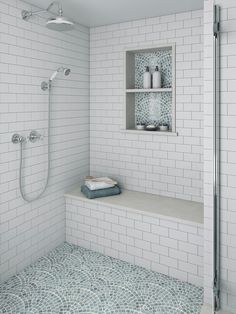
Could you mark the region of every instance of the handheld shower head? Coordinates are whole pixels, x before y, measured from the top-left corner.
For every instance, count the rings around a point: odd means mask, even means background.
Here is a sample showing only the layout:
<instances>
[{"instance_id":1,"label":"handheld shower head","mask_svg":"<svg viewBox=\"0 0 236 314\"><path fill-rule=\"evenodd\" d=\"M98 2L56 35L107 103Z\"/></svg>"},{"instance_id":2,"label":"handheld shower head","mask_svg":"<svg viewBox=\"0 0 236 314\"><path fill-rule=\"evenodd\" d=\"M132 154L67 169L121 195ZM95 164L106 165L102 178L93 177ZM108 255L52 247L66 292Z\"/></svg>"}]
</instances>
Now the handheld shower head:
<instances>
[{"instance_id":1,"label":"handheld shower head","mask_svg":"<svg viewBox=\"0 0 236 314\"><path fill-rule=\"evenodd\" d=\"M58 71L57 71L53 72L53 73L50 78L49 81L53 81L56 77L58 73Z\"/></svg>"},{"instance_id":2,"label":"handheld shower head","mask_svg":"<svg viewBox=\"0 0 236 314\"><path fill-rule=\"evenodd\" d=\"M53 73L49 79L49 81L48 82L44 81L41 84L41 88L44 92L45 91L51 88L52 81L55 79L59 72L63 72L64 75L67 76L70 74L71 70L68 68L62 67L60 67L54 72Z\"/></svg>"},{"instance_id":3,"label":"handheld shower head","mask_svg":"<svg viewBox=\"0 0 236 314\"><path fill-rule=\"evenodd\" d=\"M49 80L50 81L52 82L56 77L57 76L59 72L63 72L65 76L68 76L70 74L71 70L68 68L61 67L57 69L51 76Z\"/></svg>"}]
</instances>

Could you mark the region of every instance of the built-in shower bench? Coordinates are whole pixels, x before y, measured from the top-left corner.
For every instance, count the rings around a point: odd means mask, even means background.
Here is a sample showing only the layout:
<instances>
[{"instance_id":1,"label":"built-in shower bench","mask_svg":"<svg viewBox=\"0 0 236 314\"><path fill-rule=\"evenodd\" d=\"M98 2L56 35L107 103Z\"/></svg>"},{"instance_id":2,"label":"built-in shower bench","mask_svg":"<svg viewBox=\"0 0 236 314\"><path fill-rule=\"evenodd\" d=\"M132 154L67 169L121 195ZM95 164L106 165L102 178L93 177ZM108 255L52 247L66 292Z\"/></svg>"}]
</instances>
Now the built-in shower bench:
<instances>
[{"instance_id":1,"label":"built-in shower bench","mask_svg":"<svg viewBox=\"0 0 236 314\"><path fill-rule=\"evenodd\" d=\"M65 194L66 204L66 240L71 243L95 250L110 256L124 260L180 279L198 285L202 285L203 271L203 204L195 202L167 197L159 196L147 193L124 190L121 195L101 198L90 200L83 195L79 187L74 190Z\"/></svg>"}]
</instances>

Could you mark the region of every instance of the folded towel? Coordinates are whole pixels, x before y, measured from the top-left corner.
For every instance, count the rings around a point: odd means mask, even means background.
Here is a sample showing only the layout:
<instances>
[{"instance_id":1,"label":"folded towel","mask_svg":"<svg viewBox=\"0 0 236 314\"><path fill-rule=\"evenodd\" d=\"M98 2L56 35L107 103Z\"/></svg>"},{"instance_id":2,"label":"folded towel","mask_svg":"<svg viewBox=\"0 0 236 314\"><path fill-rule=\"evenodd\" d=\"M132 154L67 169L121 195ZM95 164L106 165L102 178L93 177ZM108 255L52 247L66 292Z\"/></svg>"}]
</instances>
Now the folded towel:
<instances>
[{"instance_id":1,"label":"folded towel","mask_svg":"<svg viewBox=\"0 0 236 314\"><path fill-rule=\"evenodd\" d=\"M98 190L103 189L110 188L114 186L114 184L103 182L104 181L99 182L87 181L86 179L85 184L90 190Z\"/></svg>"},{"instance_id":2,"label":"folded towel","mask_svg":"<svg viewBox=\"0 0 236 314\"><path fill-rule=\"evenodd\" d=\"M114 180L110 178L106 177L98 177L98 178L91 176L86 176L85 179L85 181L99 182L103 181L101 182L105 182L109 184L115 184L113 185L117 184L117 181Z\"/></svg>"},{"instance_id":3,"label":"folded towel","mask_svg":"<svg viewBox=\"0 0 236 314\"><path fill-rule=\"evenodd\" d=\"M115 186L117 183L117 182L107 177L102 177L98 178L90 176L89 176L85 178L85 185L91 190L96 190L108 188Z\"/></svg>"},{"instance_id":4,"label":"folded towel","mask_svg":"<svg viewBox=\"0 0 236 314\"><path fill-rule=\"evenodd\" d=\"M81 187L81 191L87 198L92 199L96 198L109 196L121 194L121 190L119 186L117 185L116 185L113 187L108 188L104 189L97 190L91 191L86 185L82 185Z\"/></svg>"}]
</instances>

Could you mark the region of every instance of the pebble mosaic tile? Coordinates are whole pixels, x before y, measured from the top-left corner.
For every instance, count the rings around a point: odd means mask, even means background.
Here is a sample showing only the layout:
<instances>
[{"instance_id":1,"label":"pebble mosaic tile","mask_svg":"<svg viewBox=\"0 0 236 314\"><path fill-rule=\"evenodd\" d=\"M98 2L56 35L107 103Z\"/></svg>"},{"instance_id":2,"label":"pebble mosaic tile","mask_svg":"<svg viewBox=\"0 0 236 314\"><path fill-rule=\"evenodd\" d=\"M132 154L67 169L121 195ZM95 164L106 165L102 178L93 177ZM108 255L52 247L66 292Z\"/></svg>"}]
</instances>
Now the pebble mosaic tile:
<instances>
[{"instance_id":1,"label":"pebble mosaic tile","mask_svg":"<svg viewBox=\"0 0 236 314\"><path fill-rule=\"evenodd\" d=\"M46 256L41 258L35 263L0 285L0 314L75 314L79 313L88 314L155 314L199 314L203 299L203 289L146 269L76 246L65 243L52 251Z\"/></svg>"},{"instance_id":2,"label":"pebble mosaic tile","mask_svg":"<svg viewBox=\"0 0 236 314\"><path fill-rule=\"evenodd\" d=\"M171 130L172 124L172 92L166 92L164 93L137 93L135 96L135 105L136 110L135 112L136 120L136 124L153 124L157 126L163 123L168 125Z\"/></svg>"},{"instance_id":3,"label":"pebble mosaic tile","mask_svg":"<svg viewBox=\"0 0 236 314\"><path fill-rule=\"evenodd\" d=\"M137 93L135 96L135 108L136 124L152 124L157 125L161 123L167 123L171 129L172 121L172 92L166 92L164 93ZM161 71L162 85L163 88L172 88L172 52L171 48L163 48L151 53L139 53L135 54L135 88L143 89L143 75L147 66L149 66L150 72L153 73L157 65Z\"/></svg>"},{"instance_id":4,"label":"pebble mosaic tile","mask_svg":"<svg viewBox=\"0 0 236 314\"><path fill-rule=\"evenodd\" d=\"M172 49L168 47L161 49L157 49L157 51L150 53L146 52L140 53L136 53L135 56L135 88L143 88L143 75L145 71L147 66L149 66L150 72L153 73L157 65L159 68L160 73L161 71L161 78L162 84L161 84L163 88L168 88L172 87Z\"/></svg>"}]
</instances>

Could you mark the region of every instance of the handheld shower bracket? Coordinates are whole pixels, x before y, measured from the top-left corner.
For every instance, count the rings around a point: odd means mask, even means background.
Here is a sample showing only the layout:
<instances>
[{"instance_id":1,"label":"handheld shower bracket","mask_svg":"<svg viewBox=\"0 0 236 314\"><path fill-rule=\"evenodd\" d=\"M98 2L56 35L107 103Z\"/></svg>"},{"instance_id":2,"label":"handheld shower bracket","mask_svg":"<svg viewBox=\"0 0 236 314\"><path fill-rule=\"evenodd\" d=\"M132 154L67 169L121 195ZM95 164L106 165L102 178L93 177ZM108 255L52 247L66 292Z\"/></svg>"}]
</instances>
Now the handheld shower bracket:
<instances>
[{"instance_id":1,"label":"handheld shower bracket","mask_svg":"<svg viewBox=\"0 0 236 314\"><path fill-rule=\"evenodd\" d=\"M41 89L44 91L46 91L50 89L51 87L51 83L49 82L43 81L41 84Z\"/></svg>"},{"instance_id":2,"label":"handheld shower bracket","mask_svg":"<svg viewBox=\"0 0 236 314\"><path fill-rule=\"evenodd\" d=\"M23 10L22 10L21 15L22 15L22 19L26 21L28 21L32 15L32 12L31 11Z\"/></svg>"},{"instance_id":3,"label":"handheld shower bracket","mask_svg":"<svg viewBox=\"0 0 236 314\"><path fill-rule=\"evenodd\" d=\"M56 77L57 77L58 73L63 72L64 75L67 76L70 74L71 70L68 68L64 67L60 67L54 72L53 73L49 79L49 81L43 81L41 84L41 89L44 91L50 90L52 86L52 83Z\"/></svg>"}]
</instances>

